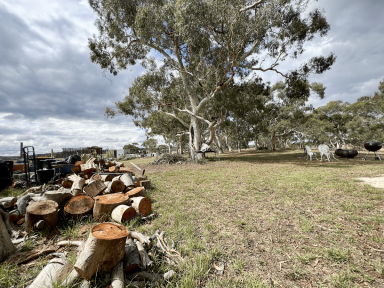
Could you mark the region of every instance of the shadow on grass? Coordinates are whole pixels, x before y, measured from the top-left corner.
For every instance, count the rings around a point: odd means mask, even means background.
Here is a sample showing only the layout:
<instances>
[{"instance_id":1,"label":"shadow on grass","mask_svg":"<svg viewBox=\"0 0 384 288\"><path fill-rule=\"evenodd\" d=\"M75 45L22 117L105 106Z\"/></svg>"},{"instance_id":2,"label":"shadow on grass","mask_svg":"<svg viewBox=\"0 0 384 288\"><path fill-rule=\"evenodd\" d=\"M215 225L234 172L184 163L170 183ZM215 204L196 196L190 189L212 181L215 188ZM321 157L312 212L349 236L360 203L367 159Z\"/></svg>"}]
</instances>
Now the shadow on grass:
<instances>
[{"instance_id":1,"label":"shadow on grass","mask_svg":"<svg viewBox=\"0 0 384 288\"><path fill-rule=\"evenodd\" d=\"M362 160L362 157L365 156L364 151L360 151L358 156L352 159L346 158L340 158L336 156L338 161L334 159L330 162L326 161L314 160L310 161L303 157L303 152L301 150L283 149L285 150L273 151L255 151L247 150L243 152L235 152L223 154L220 155L221 160L235 162L245 162L265 164L290 164L302 166L329 168L349 168L353 166L382 165L384 164L384 162L372 159ZM320 152L314 151L318 154Z\"/></svg>"}]
</instances>

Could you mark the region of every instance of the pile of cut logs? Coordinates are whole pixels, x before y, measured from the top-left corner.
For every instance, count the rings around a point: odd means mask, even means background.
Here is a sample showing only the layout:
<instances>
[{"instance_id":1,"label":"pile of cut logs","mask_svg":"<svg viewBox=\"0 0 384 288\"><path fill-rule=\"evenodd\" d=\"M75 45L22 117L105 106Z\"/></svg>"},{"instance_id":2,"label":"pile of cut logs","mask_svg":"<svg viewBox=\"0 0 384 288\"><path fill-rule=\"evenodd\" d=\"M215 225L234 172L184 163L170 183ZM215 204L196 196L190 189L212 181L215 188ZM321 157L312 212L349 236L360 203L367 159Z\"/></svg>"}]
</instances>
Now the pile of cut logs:
<instances>
[{"instance_id":1,"label":"pile of cut logs","mask_svg":"<svg viewBox=\"0 0 384 288\"><path fill-rule=\"evenodd\" d=\"M182 259L180 254L168 245L163 232L158 231L151 237L145 236L137 232L129 231L121 224L132 219L135 215L139 215L143 221L153 218L156 214L149 215L151 208L151 202L147 197L147 190L150 186L150 181L143 175L139 177L130 169L118 162L106 162L93 158L85 162L79 161L72 170L74 173L60 180L58 184L51 184L30 188L20 197L7 197L0 199L0 261L16 259L20 259L20 255L15 254L10 257L11 252L15 250L15 244L20 243L20 239L13 239L21 235L20 231L17 232L15 226L25 223L26 237L36 230L56 228L60 216L76 221L84 217L91 217L100 224L92 227L88 239L84 241L62 241L55 243L56 247L67 246L78 246L78 257L74 266L66 259L64 253L53 253L56 257L48 263L29 287L33 288L52 287L59 282L69 286L80 279L84 279L81 287L89 287L89 281L95 273L104 273L112 270L111 287L124 287L126 281L160 281L169 280L175 274L172 270L164 274L150 273L154 265L151 259L155 253L163 255L168 263L177 264Z\"/></svg>"}]
</instances>

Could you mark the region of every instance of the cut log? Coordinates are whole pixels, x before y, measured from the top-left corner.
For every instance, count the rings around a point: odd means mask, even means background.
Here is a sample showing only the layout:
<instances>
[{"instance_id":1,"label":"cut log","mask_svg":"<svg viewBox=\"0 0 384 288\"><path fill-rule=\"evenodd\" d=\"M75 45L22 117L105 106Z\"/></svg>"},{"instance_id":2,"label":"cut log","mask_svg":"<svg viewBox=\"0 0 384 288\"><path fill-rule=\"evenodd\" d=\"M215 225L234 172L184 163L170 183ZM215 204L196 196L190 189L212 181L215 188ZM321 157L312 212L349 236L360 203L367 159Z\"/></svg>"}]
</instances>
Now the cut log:
<instances>
[{"instance_id":1,"label":"cut log","mask_svg":"<svg viewBox=\"0 0 384 288\"><path fill-rule=\"evenodd\" d=\"M80 177L86 180L90 179L92 175L91 173L84 173L82 172L78 174Z\"/></svg>"},{"instance_id":2,"label":"cut log","mask_svg":"<svg viewBox=\"0 0 384 288\"><path fill-rule=\"evenodd\" d=\"M74 196L77 196L78 194L83 192L83 187L85 183L85 179L82 178L76 175L71 175L69 179L73 181L73 184L71 188L71 191Z\"/></svg>"},{"instance_id":3,"label":"cut log","mask_svg":"<svg viewBox=\"0 0 384 288\"><path fill-rule=\"evenodd\" d=\"M52 288L56 287L56 283L61 283L64 277L68 275L72 269L72 264L68 260L61 258L55 258L50 261L39 274L28 288Z\"/></svg>"},{"instance_id":4,"label":"cut log","mask_svg":"<svg viewBox=\"0 0 384 288\"><path fill-rule=\"evenodd\" d=\"M110 168L109 166L109 172L112 173L118 173L119 171L119 167L115 166L111 166Z\"/></svg>"},{"instance_id":5,"label":"cut log","mask_svg":"<svg viewBox=\"0 0 384 288\"><path fill-rule=\"evenodd\" d=\"M143 216L147 216L150 213L151 209L151 203L149 199L145 197L133 197L135 198L130 198L131 204L131 206L135 209L137 213Z\"/></svg>"},{"instance_id":6,"label":"cut log","mask_svg":"<svg viewBox=\"0 0 384 288\"><path fill-rule=\"evenodd\" d=\"M91 163L81 164L80 166L81 168L81 172L85 174L87 174L95 171L96 169L96 165L92 162Z\"/></svg>"},{"instance_id":7,"label":"cut log","mask_svg":"<svg viewBox=\"0 0 384 288\"><path fill-rule=\"evenodd\" d=\"M49 200L41 200L43 201L34 202L30 204L27 208L25 220L25 226L26 232L32 231L36 223L40 220L44 220L46 226L50 229L55 228L58 222L58 209L59 205L55 201Z\"/></svg>"},{"instance_id":8,"label":"cut log","mask_svg":"<svg viewBox=\"0 0 384 288\"><path fill-rule=\"evenodd\" d=\"M57 243L56 244L56 245L61 247L62 246L75 246L79 247L85 243L82 241L75 241L63 240L65 241L61 241Z\"/></svg>"},{"instance_id":9,"label":"cut log","mask_svg":"<svg viewBox=\"0 0 384 288\"><path fill-rule=\"evenodd\" d=\"M150 259L148 255L140 241L136 241L135 243L136 245L140 256L141 262L144 268L148 268L151 269L154 265L153 261L151 260Z\"/></svg>"},{"instance_id":10,"label":"cut log","mask_svg":"<svg viewBox=\"0 0 384 288\"><path fill-rule=\"evenodd\" d=\"M124 183L120 180L119 181L119 176L118 176L114 178L113 178L111 186L111 191L115 192L113 193L124 192L125 187Z\"/></svg>"},{"instance_id":11,"label":"cut log","mask_svg":"<svg viewBox=\"0 0 384 288\"><path fill-rule=\"evenodd\" d=\"M83 188L83 189L87 194L88 196L93 197L97 196L102 194L103 192L107 187L102 180L98 179L98 180L93 181Z\"/></svg>"},{"instance_id":12,"label":"cut log","mask_svg":"<svg viewBox=\"0 0 384 288\"><path fill-rule=\"evenodd\" d=\"M16 204L17 200L17 198L15 197L4 197L6 198L1 198L0 201L0 207L7 209L12 207Z\"/></svg>"},{"instance_id":13,"label":"cut log","mask_svg":"<svg viewBox=\"0 0 384 288\"><path fill-rule=\"evenodd\" d=\"M81 172L81 167L80 166L76 166L72 168L71 169L74 174L80 173L78 172Z\"/></svg>"},{"instance_id":14,"label":"cut log","mask_svg":"<svg viewBox=\"0 0 384 288\"><path fill-rule=\"evenodd\" d=\"M25 215L26 213L26 208L28 204L28 203L31 199L31 197L35 195L34 193L30 193L28 194L23 196L18 199L16 203L17 209L18 210L20 214L19 217L21 217Z\"/></svg>"},{"instance_id":15,"label":"cut log","mask_svg":"<svg viewBox=\"0 0 384 288\"><path fill-rule=\"evenodd\" d=\"M17 210L13 210L9 212L9 220L10 222L14 222L18 220L20 215L20 212Z\"/></svg>"},{"instance_id":16,"label":"cut log","mask_svg":"<svg viewBox=\"0 0 384 288\"><path fill-rule=\"evenodd\" d=\"M62 190L46 191L43 197L47 200L51 200L56 202L60 206L62 206L73 197L73 195L70 191L70 189L64 189Z\"/></svg>"},{"instance_id":17,"label":"cut log","mask_svg":"<svg viewBox=\"0 0 384 288\"><path fill-rule=\"evenodd\" d=\"M146 197L147 195L146 189L143 187L137 187L127 192L126 195L127 195L131 198L136 197Z\"/></svg>"},{"instance_id":18,"label":"cut log","mask_svg":"<svg viewBox=\"0 0 384 288\"><path fill-rule=\"evenodd\" d=\"M79 167L83 164L85 164L85 161L81 160L82 161L76 161L75 163L75 167L79 166L77 167Z\"/></svg>"},{"instance_id":19,"label":"cut log","mask_svg":"<svg viewBox=\"0 0 384 288\"><path fill-rule=\"evenodd\" d=\"M101 180L105 182L109 182L113 180L114 176L115 175L109 174L105 175L101 175Z\"/></svg>"},{"instance_id":20,"label":"cut log","mask_svg":"<svg viewBox=\"0 0 384 288\"><path fill-rule=\"evenodd\" d=\"M120 205L126 205L128 202L129 197L125 195L120 193L115 193L117 194L110 194L106 195L98 196L94 198L95 202L93 212L93 217L95 221L103 222L108 220L108 217L112 215L111 214L114 208Z\"/></svg>"},{"instance_id":21,"label":"cut log","mask_svg":"<svg viewBox=\"0 0 384 288\"><path fill-rule=\"evenodd\" d=\"M9 234L12 235L13 229L10 223L10 214L2 209L1 207L0 210L0 216L3 220L6 228Z\"/></svg>"},{"instance_id":22,"label":"cut log","mask_svg":"<svg viewBox=\"0 0 384 288\"><path fill-rule=\"evenodd\" d=\"M134 171L128 167L120 167L120 173L129 173L133 176L135 175Z\"/></svg>"},{"instance_id":23,"label":"cut log","mask_svg":"<svg viewBox=\"0 0 384 288\"><path fill-rule=\"evenodd\" d=\"M64 213L66 217L73 220L81 218L83 216L90 214L92 210L94 205L94 201L91 197L84 195L74 196L65 206L64 209Z\"/></svg>"},{"instance_id":24,"label":"cut log","mask_svg":"<svg viewBox=\"0 0 384 288\"><path fill-rule=\"evenodd\" d=\"M64 180L62 183L63 187L69 189L72 187L73 183L72 181L68 180Z\"/></svg>"},{"instance_id":25,"label":"cut log","mask_svg":"<svg viewBox=\"0 0 384 288\"><path fill-rule=\"evenodd\" d=\"M131 240L133 239L127 239L126 246L125 245L124 264L124 272L128 272L132 271L138 267L141 263L141 261L139 253L136 244Z\"/></svg>"},{"instance_id":26,"label":"cut log","mask_svg":"<svg viewBox=\"0 0 384 288\"><path fill-rule=\"evenodd\" d=\"M74 266L74 267L81 277L89 281L93 275L97 272L102 274L108 271L117 265L124 257L124 250L126 239L129 233L124 226L113 223L107 223L99 224L92 228L90 235L85 244L84 249L78 258Z\"/></svg>"},{"instance_id":27,"label":"cut log","mask_svg":"<svg viewBox=\"0 0 384 288\"><path fill-rule=\"evenodd\" d=\"M0 262L5 260L15 248L11 240L10 235L8 231L5 223L3 220L2 216L0 214Z\"/></svg>"},{"instance_id":28,"label":"cut log","mask_svg":"<svg viewBox=\"0 0 384 288\"><path fill-rule=\"evenodd\" d=\"M97 160L96 159L95 157L93 157L89 158L86 162L86 164L93 163Z\"/></svg>"},{"instance_id":29,"label":"cut log","mask_svg":"<svg viewBox=\"0 0 384 288\"><path fill-rule=\"evenodd\" d=\"M140 186L145 188L146 189L150 189L151 181L149 180L144 180L140 181Z\"/></svg>"},{"instance_id":30,"label":"cut log","mask_svg":"<svg viewBox=\"0 0 384 288\"><path fill-rule=\"evenodd\" d=\"M101 175L96 173L97 174L93 174L90 179L91 180L93 181L98 180L102 180L101 177L102 179Z\"/></svg>"},{"instance_id":31,"label":"cut log","mask_svg":"<svg viewBox=\"0 0 384 288\"><path fill-rule=\"evenodd\" d=\"M111 288L123 288L125 287L125 283L123 266L123 262L121 262L113 269L111 283Z\"/></svg>"},{"instance_id":32,"label":"cut log","mask_svg":"<svg viewBox=\"0 0 384 288\"><path fill-rule=\"evenodd\" d=\"M131 175L128 173L126 173L124 174L120 176L119 175L119 180L120 180L124 183L125 187L125 191L131 190L131 189L135 188L135 185Z\"/></svg>"},{"instance_id":33,"label":"cut log","mask_svg":"<svg viewBox=\"0 0 384 288\"><path fill-rule=\"evenodd\" d=\"M131 219L136 215L136 211L133 207L125 205L120 205L113 209L111 216L113 220L119 223L122 223L127 221Z\"/></svg>"}]
</instances>

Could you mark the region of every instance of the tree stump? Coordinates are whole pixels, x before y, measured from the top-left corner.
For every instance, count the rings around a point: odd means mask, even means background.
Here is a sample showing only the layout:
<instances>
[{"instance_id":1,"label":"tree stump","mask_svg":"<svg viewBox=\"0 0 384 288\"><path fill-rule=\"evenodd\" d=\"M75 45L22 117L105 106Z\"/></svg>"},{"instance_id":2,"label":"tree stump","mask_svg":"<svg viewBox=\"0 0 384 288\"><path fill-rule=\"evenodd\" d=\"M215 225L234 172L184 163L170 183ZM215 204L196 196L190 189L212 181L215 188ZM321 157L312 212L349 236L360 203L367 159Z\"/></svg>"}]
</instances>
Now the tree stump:
<instances>
[{"instance_id":1,"label":"tree stump","mask_svg":"<svg viewBox=\"0 0 384 288\"><path fill-rule=\"evenodd\" d=\"M102 194L103 192L107 187L102 180L99 179L91 182L86 186L82 189L87 193L88 196L93 197L97 196Z\"/></svg>"},{"instance_id":2,"label":"tree stump","mask_svg":"<svg viewBox=\"0 0 384 288\"><path fill-rule=\"evenodd\" d=\"M74 196L64 207L64 212L65 216L69 218L74 220L86 215L90 214L92 210L94 205L94 201L91 197L84 195Z\"/></svg>"},{"instance_id":3,"label":"tree stump","mask_svg":"<svg viewBox=\"0 0 384 288\"><path fill-rule=\"evenodd\" d=\"M125 205L119 205L113 209L111 216L113 220L119 223L121 223L127 221L131 219L136 215L136 211L133 207Z\"/></svg>"},{"instance_id":4,"label":"tree stump","mask_svg":"<svg viewBox=\"0 0 384 288\"><path fill-rule=\"evenodd\" d=\"M51 229L56 227L58 222L58 209L59 205L55 201L49 200L43 200L31 203L27 208L25 220L25 226L26 232L32 231L36 223L40 220L44 220L45 226Z\"/></svg>"},{"instance_id":5,"label":"tree stump","mask_svg":"<svg viewBox=\"0 0 384 288\"><path fill-rule=\"evenodd\" d=\"M128 202L129 197L126 195L121 193L118 193L114 194L110 194L94 197L95 202L93 212L93 217L95 221L102 222L107 221L109 216L111 216L111 214L114 208L120 205L126 205Z\"/></svg>"},{"instance_id":6,"label":"tree stump","mask_svg":"<svg viewBox=\"0 0 384 288\"><path fill-rule=\"evenodd\" d=\"M131 204L131 206L135 209L137 213L143 216L147 216L150 213L151 209L151 203L149 199L145 197L133 197L135 198L130 198Z\"/></svg>"},{"instance_id":7,"label":"tree stump","mask_svg":"<svg viewBox=\"0 0 384 288\"><path fill-rule=\"evenodd\" d=\"M114 176L115 175L109 174L105 175L101 175L101 180L105 182L109 182L113 180Z\"/></svg>"},{"instance_id":8,"label":"tree stump","mask_svg":"<svg viewBox=\"0 0 384 288\"><path fill-rule=\"evenodd\" d=\"M140 186L146 188L144 189L149 189L151 184L151 181L149 180L143 180L141 181L140 182Z\"/></svg>"},{"instance_id":9,"label":"tree stump","mask_svg":"<svg viewBox=\"0 0 384 288\"><path fill-rule=\"evenodd\" d=\"M126 195L130 196L129 197L129 198L138 197L146 197L147 195L146 189L143 187L137 187L127 192Z\"/></svg>"},{"instance_id":10,"label":"tree stump","mask_svg":"<svg viewBox=\"0 0 384 288\"><path fill-rule=\"evenodd\" d=\"M84 249L78 258L74 266L74 267L81 277L89 281L93 275L97 272L102 274L114 268L124 257L124 250L126 239L129 233L124 226L108 222L106 223L98 224L92 229L89 237L85 244ZM104 197L103 195L98 197Z\"/></svg>"},{"instance_id":11,"label":"tree stump","mask_svg":"<svg viewBox=\"0 0 384 288\"><path fill-rule=\"evenodd\" d=\"M12 242L6 226L4 221L3 220L1 214L0 217L0 262L6 259L15 248Z\"/></svg>"}]
</instances>

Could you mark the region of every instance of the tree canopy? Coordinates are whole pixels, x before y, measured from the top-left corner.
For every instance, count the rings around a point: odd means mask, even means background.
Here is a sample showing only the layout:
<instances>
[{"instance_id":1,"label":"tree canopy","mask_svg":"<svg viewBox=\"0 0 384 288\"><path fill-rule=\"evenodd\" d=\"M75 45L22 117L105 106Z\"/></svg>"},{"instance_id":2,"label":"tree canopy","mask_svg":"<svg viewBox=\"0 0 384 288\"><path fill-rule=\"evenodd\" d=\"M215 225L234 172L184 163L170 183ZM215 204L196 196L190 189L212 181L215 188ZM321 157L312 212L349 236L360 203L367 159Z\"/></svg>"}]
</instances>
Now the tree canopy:
<instances>
[{"instance_id":1,"label":"tree canopy","mask_svg":"<svg viewBox=\"0 0 384 288\"><path fill-rule=\"evenodd\" d=\"M309 0L261 0L257 1L237 0L203 0L199 1L181 0L168 1L156 0L118 0L114 1L100 0L90 0L91 7L98 15L96 22L99 34L88 40L92 62L99 64L104 72L115 74L138 62L148 69L144 82L156 78L156 83L150 83L147 96L134 109L144 109L144 114L147 106L152 106L178 120L188 130L190 151L192 158L195 150L199 150L202 143L202 134L201 123L208 125L211 132L215 132L219 125L207 117L206 110L208 103L214 101L221 90L235 78L242 78L254 72L259 73L273 71L284 77L287 87L287 94L292 97L306 97L309 92L306 84L308 76L312 73L320 74L329 69L335 60L335 55L317 56L288 71L281 71L278 65L289 57L298 58L304 51L304 44L313 39L316 35L325 36L330 27L320 9L316 9L307 13ZM174 94L174 101L164 101L166 97L164 91L173 85L178 92ZM132 110L123 110L120 105L117 111L106 109L107 115L112 116L117 112L129 114ZM127 107L134 104L134 99L124 99ZM179 115L183 114L187 118L185 122Z\"/></svg>"}]
</instances>

